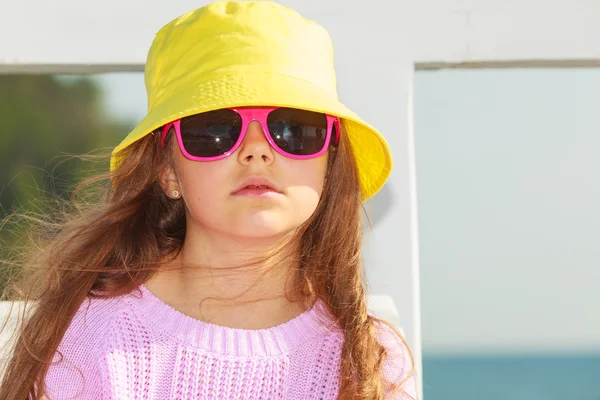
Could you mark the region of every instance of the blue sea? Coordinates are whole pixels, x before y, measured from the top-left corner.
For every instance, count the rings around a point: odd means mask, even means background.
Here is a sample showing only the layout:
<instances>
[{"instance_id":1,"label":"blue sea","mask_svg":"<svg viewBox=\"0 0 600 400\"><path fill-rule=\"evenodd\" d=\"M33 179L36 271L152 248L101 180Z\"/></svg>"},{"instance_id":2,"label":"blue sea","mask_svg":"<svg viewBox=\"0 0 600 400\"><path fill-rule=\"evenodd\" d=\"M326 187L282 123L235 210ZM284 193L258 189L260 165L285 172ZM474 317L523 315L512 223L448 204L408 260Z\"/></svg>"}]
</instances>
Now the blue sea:
<instances>
[{"instance_id":1,"label":"blue sea","mask_svg":"<svg viewBox=\"0 0 600 400\"><path fill-rule=\"evenodd\" d=\"M448 356L438 357L423 355L423 380L424 400L600 400L600 355L586 356L468 356L464 357Z\"/></svg>"}]
</instances>

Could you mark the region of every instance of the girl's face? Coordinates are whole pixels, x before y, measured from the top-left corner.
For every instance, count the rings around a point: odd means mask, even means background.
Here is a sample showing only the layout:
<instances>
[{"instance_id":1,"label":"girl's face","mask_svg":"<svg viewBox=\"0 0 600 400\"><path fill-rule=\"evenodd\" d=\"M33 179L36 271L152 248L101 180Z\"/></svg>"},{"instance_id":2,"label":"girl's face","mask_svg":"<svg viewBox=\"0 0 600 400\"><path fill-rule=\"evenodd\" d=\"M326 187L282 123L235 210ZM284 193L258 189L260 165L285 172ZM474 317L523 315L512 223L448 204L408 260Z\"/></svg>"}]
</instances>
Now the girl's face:
<instances>
[{"instance_id":1,"label":"girl's face","mask_svg":"<svg viewBox=\"0 0 600 400\"><path fill-rule=\"evenodd\" d=\"M281 155L274 150L267 141L259 123L254 121L249 124L247 133L242 143L235 153L221 160L206 162L192 161L184 157L174 137L170 141L174 161L172 166L167 168L161 180L166 193L170 195L173 189L179 190L182 196L178 201L185 201L188 223L207 234L214 233L232 237L257 239L271 237L275 238L286 234L304 223L314 212L321 196L327 164L327 153L319 157L305 160L294 160Z\"/></svg>"}]
</instances>

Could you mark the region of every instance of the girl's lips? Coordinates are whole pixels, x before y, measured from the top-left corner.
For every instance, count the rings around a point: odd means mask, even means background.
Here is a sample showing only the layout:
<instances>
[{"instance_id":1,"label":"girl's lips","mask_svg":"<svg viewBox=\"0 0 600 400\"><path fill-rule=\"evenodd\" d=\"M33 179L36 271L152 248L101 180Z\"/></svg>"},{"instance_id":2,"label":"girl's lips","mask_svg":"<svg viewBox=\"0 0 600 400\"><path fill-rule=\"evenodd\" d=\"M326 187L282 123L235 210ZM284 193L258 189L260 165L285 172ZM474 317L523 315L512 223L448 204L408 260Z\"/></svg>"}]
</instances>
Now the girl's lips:
<instances>
[{"instance_id":1,"label":"girl's lips","mask_svg":"<svg viewBox=\"0 0 600 400\"><path fill-rule=\"evenodd\" d=\"M268 187L247 187L233 193L234 196L238 196L261 197L265 197L277 195L282 194Z\"/></svg>"},{"instance_id":2,"label":"girl's lips","mask_svg":"<svg viewBox=\"0 0 600 400\"><path fill-rule=\"evenodd\" d=\"M267 178L263 176L253 176L245 179L237 188L232 194L237 195L253 196L266 195L270 193L275 194L282 194L282 192Z\"/></svg>"}]
</instances>

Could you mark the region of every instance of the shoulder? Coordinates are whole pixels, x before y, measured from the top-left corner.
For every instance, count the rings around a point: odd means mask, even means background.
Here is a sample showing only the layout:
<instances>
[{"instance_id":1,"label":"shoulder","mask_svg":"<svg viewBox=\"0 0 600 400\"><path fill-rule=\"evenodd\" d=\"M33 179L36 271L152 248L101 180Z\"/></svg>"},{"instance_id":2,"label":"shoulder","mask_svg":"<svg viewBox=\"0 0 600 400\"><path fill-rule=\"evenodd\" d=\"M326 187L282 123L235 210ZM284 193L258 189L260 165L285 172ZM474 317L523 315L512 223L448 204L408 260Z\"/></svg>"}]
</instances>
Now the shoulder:
<instances>
[{"instance_id":1,"label":"shoulder","mask_svg":"<svg viewBox=\"0 0 600 400\"><path fill-rule=\"evenodd\" d=\"M391 323L381 319L377 319L374 317L373 319L374 333L377 340L389 350L394 351L404 352L408 350L404 342L402 334L402 330L398 327L393 328Z\"/></svg>"},{"instance_id":2,"label":"shoulder","mask_svg":"<svg viewBox=\"0 0 600 400\"><path fill-rule=\"evenodd\" d=\"M402 369L405 373L409 373L412 368L413 361L411 351L403 339L394 328L383 322L378 320L374 320L374 331L376 340L385 348L388 355L388 360L394 363L397 368Z\"/></svg>"},{"instance_id":3,"label":"shoulder","mask_svg":"<svg viewBox=\"0 0 600 400\"><path fill-rule=\"evenodd\" d=\"M101 360L100 352L111 325L118 317L123 306L122 297L109 298L111 299L86 298L79 307L67 329L58 347L45 378L46 389L50 399L77 396L84 399L101 397L101 379L102 374L100 370Z\"/></svg>"},{"instance_id":4,"label":"shoulder","mask_svg":"<svg viewBox=\"0 0 600 400\"><path fill-rule=\"evenodd\" d=\"M374 330L376 340L386 349L387 355L383 365L383 375L385 379L396 384L406 381L402 387L406 394L393 398L402 399L417 399L414 372L414 362L411 351L403 339L394 328L383 322L378 320L374 320ZM411 397L406 396L407 393Z\"/></svg>"},{"instance_id":5,"label":"shoulder","mask_svg":"<svg viewBox=\"0 0 600 400\"><path fill-rule=\"evenodd\" d=\"M64 336L59 349L70 350L72 345L79 345L88 348L99 345L112 323L117 319L124 307L123 296L111 298L86 298L79 307L72 320Z\"/></svg>"}]
</instances>

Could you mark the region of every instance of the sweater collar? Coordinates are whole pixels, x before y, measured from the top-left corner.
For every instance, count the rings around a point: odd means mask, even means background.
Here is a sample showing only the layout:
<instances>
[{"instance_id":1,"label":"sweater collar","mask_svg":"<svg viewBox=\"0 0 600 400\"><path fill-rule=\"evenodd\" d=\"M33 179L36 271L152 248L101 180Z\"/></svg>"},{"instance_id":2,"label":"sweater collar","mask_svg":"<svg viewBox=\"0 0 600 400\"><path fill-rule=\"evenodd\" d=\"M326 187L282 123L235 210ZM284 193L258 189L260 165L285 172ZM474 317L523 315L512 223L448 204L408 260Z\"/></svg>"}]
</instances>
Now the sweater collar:
<instances>
[{"instance_id":1,"label":"sweater collar","mask_svg":"<svg viewBox=\"0 0 600 400\"><path fill-rule=\"evenodd\" d=\"M142 284L128 296L128 301L135 313L146 326L164 339L177 341L181 344L200 348L213 353L235 356L272 356L292 353L305 343L314 340L316 336L336 330L332 317L321 299L317 299L313 306L291 320L270 328L254 330L233 328L217 325L196 319L177 310L164 302Z\"/></svg>"}]
</instances>

